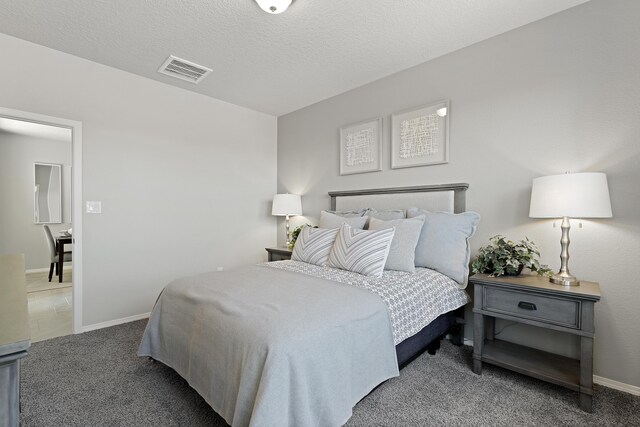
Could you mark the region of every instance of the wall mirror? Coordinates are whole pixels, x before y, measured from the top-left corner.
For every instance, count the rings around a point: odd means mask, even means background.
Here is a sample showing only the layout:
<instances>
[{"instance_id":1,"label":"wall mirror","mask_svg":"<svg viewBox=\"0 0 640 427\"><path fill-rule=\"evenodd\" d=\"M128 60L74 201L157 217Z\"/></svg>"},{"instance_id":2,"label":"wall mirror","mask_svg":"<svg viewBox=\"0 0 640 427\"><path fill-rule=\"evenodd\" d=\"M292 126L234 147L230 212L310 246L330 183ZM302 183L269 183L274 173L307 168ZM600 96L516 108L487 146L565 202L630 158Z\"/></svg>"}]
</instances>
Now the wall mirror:
<instances>
[{"instance_id":1,"label":"wall mirror","mask_svg":"<svg viewBox=\"0 0 640 427\"><path fill-rule=\"evenodd\" d=\"M62 212L61 208L62 204L61 165L56 164L34 163L34 221L36 224L57 223L62 223Z\"/></svg>"}]
</instances>

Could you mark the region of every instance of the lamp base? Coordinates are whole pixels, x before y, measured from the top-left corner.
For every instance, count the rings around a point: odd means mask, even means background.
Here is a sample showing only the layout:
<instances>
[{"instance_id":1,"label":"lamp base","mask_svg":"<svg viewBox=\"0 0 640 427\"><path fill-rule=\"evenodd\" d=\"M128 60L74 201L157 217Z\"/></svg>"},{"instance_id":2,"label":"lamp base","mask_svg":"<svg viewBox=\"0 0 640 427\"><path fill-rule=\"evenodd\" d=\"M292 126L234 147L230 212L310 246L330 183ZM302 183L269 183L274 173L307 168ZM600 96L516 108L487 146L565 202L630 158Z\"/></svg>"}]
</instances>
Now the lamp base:
<instances>
[{"instance_id":1,"label":"lamp base","mask_svg":"<svg viewBox=\"0 0 640 427\"><path fill-rule=\"evenodd\" d=\"M552 276L549 281L555 284L566 286L579 286L580 282L576 277L570 274L566 273L559 272Z\"/></svg>"},{"instance_id":2,"label":"lamp base","mask_svg":"<svg viewBox=\"0 0 640 427\"><path fill-rule=\"evenodd\" d=\"M285 247L287 247L288 248L290 244L290 231L289 220L289 216L287 213L286 218L286 228L285 226L286 232L286 239Z\"/></svg>"}]
</instances>

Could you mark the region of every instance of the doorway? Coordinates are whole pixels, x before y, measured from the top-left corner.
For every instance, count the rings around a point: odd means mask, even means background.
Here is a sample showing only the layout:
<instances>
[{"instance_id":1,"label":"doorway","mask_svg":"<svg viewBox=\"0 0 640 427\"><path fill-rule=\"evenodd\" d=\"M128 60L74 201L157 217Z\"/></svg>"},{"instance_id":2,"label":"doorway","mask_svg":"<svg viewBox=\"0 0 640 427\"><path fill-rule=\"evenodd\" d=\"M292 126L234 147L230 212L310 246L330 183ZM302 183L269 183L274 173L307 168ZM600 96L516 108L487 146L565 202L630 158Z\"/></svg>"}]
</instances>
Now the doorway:
<instances>
[{"instance_id":1,"label":"doorway","mask_svg":"<svg viewBox=\"0 0 640 427\"><path fill-rule=\"evenodd\" d=\"M72 333L82 333L82 139L80 122L0 107L0 137L4 137L4 151L2 155L6 164L3 169L5 185L3 198L7 198L12 209L9 214L3 212L1 222L14 221L23 225L23 230L10 229L15 225L0 224L0 238L5 242L0 249L0 253L25 253L27 285L32 342ZM58 268L58 263L52 264L47 241L52 241L57 249L62 242L63 251L72 253L67 257L63 254L58 254L63 260L70 259ZM52 239L47 239L47 227Z\"/></svg>"}]
</instances>

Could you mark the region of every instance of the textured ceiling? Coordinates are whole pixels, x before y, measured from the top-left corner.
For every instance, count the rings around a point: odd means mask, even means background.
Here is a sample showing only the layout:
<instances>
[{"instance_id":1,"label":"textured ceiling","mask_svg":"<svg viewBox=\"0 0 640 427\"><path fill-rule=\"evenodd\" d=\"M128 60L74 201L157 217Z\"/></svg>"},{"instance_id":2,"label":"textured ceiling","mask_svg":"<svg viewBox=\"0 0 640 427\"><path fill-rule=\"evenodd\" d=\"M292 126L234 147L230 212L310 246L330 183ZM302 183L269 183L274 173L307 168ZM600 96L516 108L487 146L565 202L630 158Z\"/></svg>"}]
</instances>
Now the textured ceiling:
<instances>
[{"instance_id":1,"label":"textured ceiling","mask_svg":"<svg viewBox=\"0 0 640 427\"><path fill-rule=\"evenodd\" d=\"M280 15L270 15L262 11L253 0L64 0L0 0L0 32L143 76L277 116L287 113L461 48L585 2L585 0L295 0L289 9ZM196 85L159 74L156 70L170 54L213 69L213 73Z\"/></svg>"}]
</instances>

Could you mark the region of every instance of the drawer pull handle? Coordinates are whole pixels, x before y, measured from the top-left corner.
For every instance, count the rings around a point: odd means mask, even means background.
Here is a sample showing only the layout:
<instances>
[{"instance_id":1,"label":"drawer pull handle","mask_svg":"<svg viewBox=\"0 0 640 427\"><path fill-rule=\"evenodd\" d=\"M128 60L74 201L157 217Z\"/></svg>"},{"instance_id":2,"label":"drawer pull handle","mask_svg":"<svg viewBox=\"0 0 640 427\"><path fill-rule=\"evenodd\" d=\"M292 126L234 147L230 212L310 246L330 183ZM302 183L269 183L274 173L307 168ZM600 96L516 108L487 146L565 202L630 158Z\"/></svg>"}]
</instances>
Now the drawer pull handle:
<instances>
[{"instance_id":1,"label":"drawer pull handle","mask_svg":"<svg viewBox=\"0 0 640 427\"><path fill-rule=\"evenodd\" d=\"M521 302L518 303L518 307L524 309L534 311L537 309L535 304L521 301Z\"/></svg>"}]
</instances>

